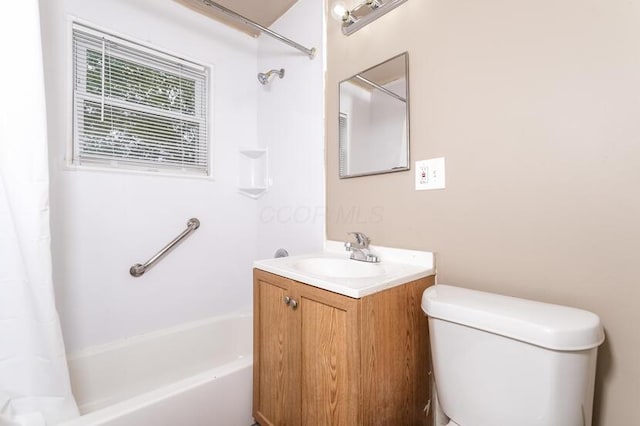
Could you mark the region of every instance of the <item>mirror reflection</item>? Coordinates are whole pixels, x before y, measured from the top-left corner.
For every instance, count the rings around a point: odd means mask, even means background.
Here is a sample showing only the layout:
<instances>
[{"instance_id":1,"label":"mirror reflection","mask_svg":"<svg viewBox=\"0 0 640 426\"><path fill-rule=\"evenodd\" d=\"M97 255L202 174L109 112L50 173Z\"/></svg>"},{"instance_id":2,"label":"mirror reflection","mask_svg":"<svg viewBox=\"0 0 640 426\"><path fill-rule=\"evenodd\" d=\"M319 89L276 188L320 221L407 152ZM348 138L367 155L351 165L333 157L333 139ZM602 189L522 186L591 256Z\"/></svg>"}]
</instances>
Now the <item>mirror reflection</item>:
<instances>
[{"instance_id":1,"label":"mirror reflection","mask_svg":"<svg viewBox=\"0 0 640 426\"><path fill-rule=\"evenodd\" d=\"M409 111L408 88L408 52L397 56L360 73L340 83L339 146L339 176L345 178L391 172L409 170Z\"/></svg>"}]
</instances>

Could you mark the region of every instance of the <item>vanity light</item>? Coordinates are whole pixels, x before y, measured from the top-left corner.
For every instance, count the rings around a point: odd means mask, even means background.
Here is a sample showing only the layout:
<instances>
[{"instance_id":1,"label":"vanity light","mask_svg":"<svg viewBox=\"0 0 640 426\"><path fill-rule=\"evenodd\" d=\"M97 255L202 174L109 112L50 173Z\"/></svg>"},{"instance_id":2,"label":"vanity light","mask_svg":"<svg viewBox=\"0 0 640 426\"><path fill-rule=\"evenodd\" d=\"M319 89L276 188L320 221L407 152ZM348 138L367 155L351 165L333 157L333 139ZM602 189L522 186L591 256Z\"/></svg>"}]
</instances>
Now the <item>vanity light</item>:
<instances>
[{"instance_id":1,"label":"vanity light","mask_svg":"<svg viewBox=\"0 0 640 426\"><path fill-rule=\"evenodd\" d=\"M343 25L348 22L352 23L356 21L351 15L344 1L339 0L334 2L331 11L332 17L336 20L343 22Z\"/></svg>"},{"instance_id":2,"label":"vanity light","mask_svg":"<svg viewBox=\"0 0 640 426\"><path fill-rule=\"evenodd\" d=\"M349 35L360 29L369 23L380 17L407 1L408 0L366 0L351 10L348 10L343 0L338 0L333 3L331 10L332 17L342 22L342 31L344 35Z\"/></svg>"}]
</instances>

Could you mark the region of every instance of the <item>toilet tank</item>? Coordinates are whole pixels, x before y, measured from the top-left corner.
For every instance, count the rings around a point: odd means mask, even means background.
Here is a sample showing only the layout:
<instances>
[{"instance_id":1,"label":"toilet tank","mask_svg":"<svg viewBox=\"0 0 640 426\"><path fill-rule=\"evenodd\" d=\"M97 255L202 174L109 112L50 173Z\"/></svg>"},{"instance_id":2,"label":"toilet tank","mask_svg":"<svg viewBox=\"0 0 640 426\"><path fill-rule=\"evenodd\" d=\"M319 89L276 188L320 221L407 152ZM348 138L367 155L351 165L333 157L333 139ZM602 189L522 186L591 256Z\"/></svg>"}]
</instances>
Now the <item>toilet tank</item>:
<instances>
[{"instance_id":1,"label":"toilet tank","mask_svg":"<svg viewBox=\"0 0 640 426\"><path fill-rule=\"evenodd\" d=\"M439 403L444 413L460 426L591 426L597 347L604 341L604 333L598 315L582 310L444 285L436 285L424 291L421 307L429 317L429 328L435 380Z\"/></svg>"}]
</instances>

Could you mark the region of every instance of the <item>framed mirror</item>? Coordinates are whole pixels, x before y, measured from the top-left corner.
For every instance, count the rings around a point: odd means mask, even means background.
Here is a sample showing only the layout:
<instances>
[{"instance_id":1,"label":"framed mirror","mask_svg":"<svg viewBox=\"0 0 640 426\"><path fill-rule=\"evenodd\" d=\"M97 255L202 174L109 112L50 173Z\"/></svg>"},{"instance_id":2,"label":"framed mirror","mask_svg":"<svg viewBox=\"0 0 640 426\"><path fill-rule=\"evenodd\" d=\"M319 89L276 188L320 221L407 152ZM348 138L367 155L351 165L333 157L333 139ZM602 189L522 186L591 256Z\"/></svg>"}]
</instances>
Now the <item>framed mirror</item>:
<instances>
[{"instance_id":1,"label":"framed mirror","mask_svg":"<svg viewBox=\"0 0 640 426\"><path fill-rule=\"evenodd\" d=\"M340 178L347 178L409 170L409 98L408 53L406 52L364 71L340 83L339 88L339 174Z\"/></svg>"}]
</instances>

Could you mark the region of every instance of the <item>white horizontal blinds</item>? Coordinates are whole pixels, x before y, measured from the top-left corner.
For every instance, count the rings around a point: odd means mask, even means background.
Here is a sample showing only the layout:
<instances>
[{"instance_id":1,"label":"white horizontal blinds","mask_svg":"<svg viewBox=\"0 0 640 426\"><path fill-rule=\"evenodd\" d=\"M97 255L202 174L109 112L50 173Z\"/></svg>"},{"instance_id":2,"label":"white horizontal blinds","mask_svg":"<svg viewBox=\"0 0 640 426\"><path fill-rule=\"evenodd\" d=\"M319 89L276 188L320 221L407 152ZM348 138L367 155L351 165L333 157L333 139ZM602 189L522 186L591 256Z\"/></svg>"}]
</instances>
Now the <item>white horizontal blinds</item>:
<instances>
[{"instance_id":1,"label":"white horizontal blinds","mask_svg":"<svg viewBox=\"0 0 640 426\"><path fill-rule=\"evenodd\" d=\"M339 176L344 176L348 174L347 153L349 148L348 133L348 118L347 114L341 113L339 115Z\"/></svg>"},{"instance_id":2,"label":"white horizontal blinds","mask_svg":"<svg viewBox=\"0 0 640 426\"><path fill-rule=\"evenodd\" d=\"M74 79L74 164L175 171L207 175L209 166L207 115L207 72L206 68L154 50L91 29L74 23L73 32Z\"/></svg>"}]
</instances>

